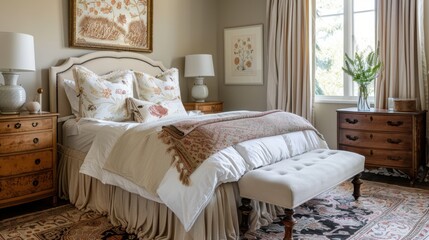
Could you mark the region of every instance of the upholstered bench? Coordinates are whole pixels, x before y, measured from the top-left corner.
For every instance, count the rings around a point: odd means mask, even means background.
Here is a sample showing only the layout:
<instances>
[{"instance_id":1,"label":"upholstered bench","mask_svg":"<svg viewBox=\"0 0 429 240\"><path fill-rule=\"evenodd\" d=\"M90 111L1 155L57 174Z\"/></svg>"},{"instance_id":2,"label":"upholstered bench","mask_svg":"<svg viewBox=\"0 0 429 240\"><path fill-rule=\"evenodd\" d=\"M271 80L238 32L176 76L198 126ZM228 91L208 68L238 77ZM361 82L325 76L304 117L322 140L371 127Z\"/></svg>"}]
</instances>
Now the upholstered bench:
<instances>
[{"instance_id":1,"label":"upholstered bench","mask_svg":"<svg viewBox=\"0 0 429 240\"><path fill-rule=\"evenodd\" d=\"M245 233L248 229L248 217L253 208L250 205L250 199L272 204L285 208L285 216L282 221L285 226L285 235L284 239L292 239L293 227L295 223L293 216L294 212L294 208L315 197L321 193L326 191L353 177L354 191L353 195L356 200L360 197L360 186L362 183L360 179L360 174L364 169L364 164L365 158L361 155L355 153L344 151L325 149L318 149L281 161L274 164L259 168L248 172L238 181L240 194L242 198L242 205L240 208L242 215L242 221L239 228Z\"/></svg>"}]
</instances>

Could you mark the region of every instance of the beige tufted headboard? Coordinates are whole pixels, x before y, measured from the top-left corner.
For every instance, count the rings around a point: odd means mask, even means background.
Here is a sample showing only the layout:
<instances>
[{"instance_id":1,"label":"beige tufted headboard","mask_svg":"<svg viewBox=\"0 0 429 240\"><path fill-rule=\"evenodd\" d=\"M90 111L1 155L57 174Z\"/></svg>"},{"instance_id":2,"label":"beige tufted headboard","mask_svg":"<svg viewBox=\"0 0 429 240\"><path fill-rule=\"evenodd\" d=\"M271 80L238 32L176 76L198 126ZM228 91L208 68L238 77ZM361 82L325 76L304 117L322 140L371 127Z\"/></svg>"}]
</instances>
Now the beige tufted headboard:
<instances>
[{"instance_id":1,"label":"beige tufted headboard","mask_svg":"<svg viewBox=\"0 0 429 240\"><path fill-rule=\"evenodd\" d=\"M80 57L71 57L62 64L58 66L51 67L49 77L50 111L59 113L59 122L71 115L71 108L65 93L63 80L68 79L73 80L73 73L72 69L77 65L85 66L87 68L100 75L116 70L124 70L128 69L145 72L152 75L156 75L167 69L165 67L161 62L155 61L141 54L132 52L99 51L84 55Z\"/></svg>"}]
</instances>

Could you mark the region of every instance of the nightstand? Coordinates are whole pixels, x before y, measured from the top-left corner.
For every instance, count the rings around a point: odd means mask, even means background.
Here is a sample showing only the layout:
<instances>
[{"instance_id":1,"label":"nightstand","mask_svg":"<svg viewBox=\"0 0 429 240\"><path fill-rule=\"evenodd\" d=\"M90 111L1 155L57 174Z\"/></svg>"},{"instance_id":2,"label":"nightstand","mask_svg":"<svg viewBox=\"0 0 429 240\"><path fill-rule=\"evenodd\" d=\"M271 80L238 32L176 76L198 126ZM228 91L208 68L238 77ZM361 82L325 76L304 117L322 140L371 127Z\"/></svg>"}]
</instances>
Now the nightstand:
<instances>
[{"instance_id":1,"label":"nightstand","mask_svg":"<svg viewBox=\"0 0 429 240\"><path fill-rule=\"evenodd\" d=\"M223 111L223 102L215 101L217 102L194 102L184 103L184 108L185 106L186 111L199 110L205 114L214 113L218 113Z\"/></svg>"},{"instance_id":2,"label":"nightstand","mask_svg":"<svg viewBox=\"0 0 429 240\"><path fill-rule=\"evenodd\" d=\"M57 114L51 113L42 113L34 114L23 113L15 115L0 115L0 208L7 207L45 198L52 197L54 206L57 200L56 193L57 185L56 138Z\"/></svg>"}]
</instances>

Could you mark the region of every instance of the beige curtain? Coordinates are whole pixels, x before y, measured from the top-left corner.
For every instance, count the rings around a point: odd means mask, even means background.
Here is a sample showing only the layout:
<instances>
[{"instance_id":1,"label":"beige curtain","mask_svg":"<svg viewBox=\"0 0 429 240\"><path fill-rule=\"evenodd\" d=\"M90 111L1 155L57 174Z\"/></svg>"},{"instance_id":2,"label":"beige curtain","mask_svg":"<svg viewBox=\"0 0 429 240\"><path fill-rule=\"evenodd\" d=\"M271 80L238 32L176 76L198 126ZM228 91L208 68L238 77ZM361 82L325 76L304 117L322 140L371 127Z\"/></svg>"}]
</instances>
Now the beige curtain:
<instances>
[{"instance_id":1,"label":"beige curtain","mask_svg":"<svg viewBox=\"0 0 429 240\"><path fill-rule=\"evenodd\" d=\"M416 98L418 109L427 109L428 105L428 88L426 72L426 65L424 45L423 18L424 0L378 0L378 31L380 43L380 58L383 64L383 69L376 83L376 108L387 108L387 97L406 98Z\"/></svg>"},{"instance_id":2,"label":"beige curtain","mask_svg":"<svg viewBox=\"0 0 429 240\"><path fill-rule=\"evenodd\" d=\"M298 114L312 121L312 109L313 93L310 78L310 60L309 43L310 39L309 24L309 0L268 0L267 8L268 22L268 57L267 98L267 106L269 110L274 109L279 109Z\"/></svg>"}]
</instances>

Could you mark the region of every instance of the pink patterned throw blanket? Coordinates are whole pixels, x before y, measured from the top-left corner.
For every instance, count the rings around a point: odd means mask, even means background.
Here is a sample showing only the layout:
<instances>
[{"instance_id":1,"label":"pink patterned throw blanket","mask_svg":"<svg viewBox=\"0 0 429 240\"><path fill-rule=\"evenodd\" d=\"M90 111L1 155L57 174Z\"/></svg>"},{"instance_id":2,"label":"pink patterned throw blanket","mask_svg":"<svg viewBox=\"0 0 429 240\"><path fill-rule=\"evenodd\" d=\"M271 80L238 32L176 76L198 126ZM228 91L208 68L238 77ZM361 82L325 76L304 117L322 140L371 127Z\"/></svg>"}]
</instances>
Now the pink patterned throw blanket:
<instances>
[{"instance_id":1,"label":"pink patterned throw blanket","mask_svg":"<svg viewBox=\"0 0 429 240\"><path fill-rule=\"evenodd\" d=\"M172 125L164 126L159 136L165 144L169 145L168 150L173 152L173 161L180 174L180 179L185 186L190 184L189 177L202 162L213 154L223 149L241 142L253 139L271 136L279 135L291 132L307 130L313 130L323 139L322 135L305 119L297 115L290 113L277 110L255 113L243 113L239 115L206 120L187 120Z\"/></svg>"}]
</instances>

